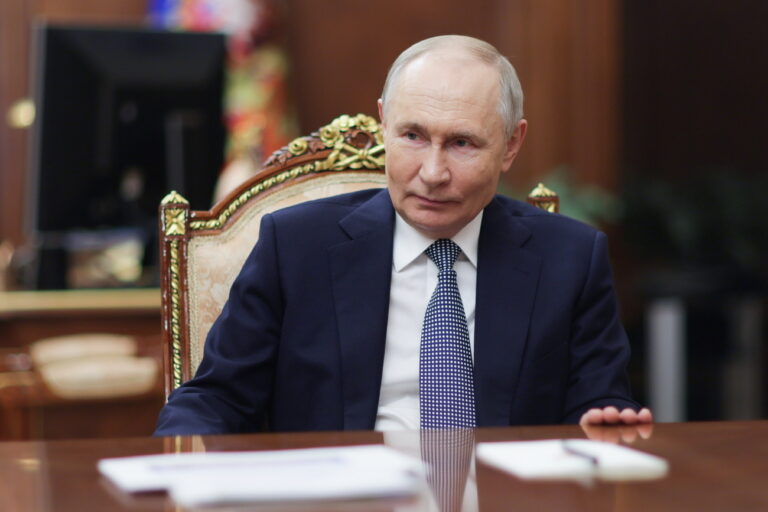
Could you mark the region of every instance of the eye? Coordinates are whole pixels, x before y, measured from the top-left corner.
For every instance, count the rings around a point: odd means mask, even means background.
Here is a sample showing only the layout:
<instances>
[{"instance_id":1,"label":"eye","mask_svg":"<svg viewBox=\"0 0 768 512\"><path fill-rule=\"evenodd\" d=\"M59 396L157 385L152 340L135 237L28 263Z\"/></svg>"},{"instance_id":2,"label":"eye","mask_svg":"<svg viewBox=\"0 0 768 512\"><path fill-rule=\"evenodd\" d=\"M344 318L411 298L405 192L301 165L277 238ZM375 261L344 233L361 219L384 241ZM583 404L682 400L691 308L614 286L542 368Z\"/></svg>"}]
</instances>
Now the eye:
<instances>
[{"instance_id":1,"label":"eye","mask_svg":"<svg viewBox=\"0 0 768 512\"><path fill-rule=\"evenodd\" d=\"M454 140L454 145L461 148L466 148L471 146L471 142L467 139L461 138Z\"/></svg>"},{"instance_id":2,"label":"eye","mask_svg":"<svg viewBox=\"0 0 768 512\"><path fill-rule=\"evenodd\" d=\"M409 140L414 141L418 139L418 135L414 132L410 131L405 133L405 137Z\"/></svg>"}]
</instances>

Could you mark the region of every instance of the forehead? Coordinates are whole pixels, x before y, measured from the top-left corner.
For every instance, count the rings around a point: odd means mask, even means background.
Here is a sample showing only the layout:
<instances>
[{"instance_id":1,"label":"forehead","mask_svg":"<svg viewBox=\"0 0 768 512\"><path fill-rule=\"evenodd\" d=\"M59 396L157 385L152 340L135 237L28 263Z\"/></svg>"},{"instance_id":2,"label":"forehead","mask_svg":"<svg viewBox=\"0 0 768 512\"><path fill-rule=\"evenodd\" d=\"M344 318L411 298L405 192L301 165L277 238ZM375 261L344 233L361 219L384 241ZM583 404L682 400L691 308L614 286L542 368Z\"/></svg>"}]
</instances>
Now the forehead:
<instances>
[{"instance_id":1,"label":"forehead","mask_svg":"<svg viewBox=\"0 0 768 512\"><path fill-rule=\"evenodd\" d=\"M419 118L425 116L434 122L463 123L473 123L496 129L496 124L501 123L501 117L498 111L499 99L499 77L496 68L466 53L453 51L422 56L409 63L400 73L393 85L387 108L387 115L392 122L420 122Z\"/></svg>"}]
</instances>

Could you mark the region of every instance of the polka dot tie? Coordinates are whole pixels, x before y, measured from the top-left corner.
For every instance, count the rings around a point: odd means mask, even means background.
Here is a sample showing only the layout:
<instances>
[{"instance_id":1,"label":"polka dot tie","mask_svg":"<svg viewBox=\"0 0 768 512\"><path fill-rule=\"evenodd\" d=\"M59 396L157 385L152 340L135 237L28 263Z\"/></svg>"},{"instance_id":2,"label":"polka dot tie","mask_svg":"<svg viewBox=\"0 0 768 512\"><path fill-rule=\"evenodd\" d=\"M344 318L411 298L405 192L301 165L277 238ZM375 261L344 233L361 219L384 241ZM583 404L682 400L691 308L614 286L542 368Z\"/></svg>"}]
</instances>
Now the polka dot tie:
<instances>
[{"instance_id":1,"label":"polka dot tie","mask_svg":"<svg viewBox=\"0 0 768 512\"><path fill-rule=\"evenodd\" d=\"M439 267L438 282L427 307L421 338L419 386L421 425L424 429L460 428L475 427L475 411L473 373L468 327L453 265L461 250L452 240L441 239L434 242L426 251L427 256Z\"/></svg>"}]
</instances>

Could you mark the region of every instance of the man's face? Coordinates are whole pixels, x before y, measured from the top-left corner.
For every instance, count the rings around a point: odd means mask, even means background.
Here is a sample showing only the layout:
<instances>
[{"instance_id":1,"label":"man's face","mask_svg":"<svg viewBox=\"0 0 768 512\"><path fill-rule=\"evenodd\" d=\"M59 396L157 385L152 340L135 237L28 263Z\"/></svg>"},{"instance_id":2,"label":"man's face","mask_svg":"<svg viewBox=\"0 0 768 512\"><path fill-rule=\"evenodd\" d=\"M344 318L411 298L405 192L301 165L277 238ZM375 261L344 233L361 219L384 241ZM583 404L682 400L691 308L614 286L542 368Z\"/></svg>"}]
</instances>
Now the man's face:
<instances>
[{"instance_id":1,"label":"man's face","mask_svg":"<svg viewBox=\"0 0 768 512\"><path fill-rule=\"evenodd\" d=\"M452 237L477 215L491 200L495 193L501 173L508 170L519 150L525 134L526 121L519 122L511 138L505 137L503 121L497 109L499 97L499 78L495 68L473 59L464 53L444 52L418 58L406 67L392 86L385 113L379 101L379 113L382 120L385 145L388 188L394 207L403 219L423 234L434 239Z\"/></svg>"}]
</instances>

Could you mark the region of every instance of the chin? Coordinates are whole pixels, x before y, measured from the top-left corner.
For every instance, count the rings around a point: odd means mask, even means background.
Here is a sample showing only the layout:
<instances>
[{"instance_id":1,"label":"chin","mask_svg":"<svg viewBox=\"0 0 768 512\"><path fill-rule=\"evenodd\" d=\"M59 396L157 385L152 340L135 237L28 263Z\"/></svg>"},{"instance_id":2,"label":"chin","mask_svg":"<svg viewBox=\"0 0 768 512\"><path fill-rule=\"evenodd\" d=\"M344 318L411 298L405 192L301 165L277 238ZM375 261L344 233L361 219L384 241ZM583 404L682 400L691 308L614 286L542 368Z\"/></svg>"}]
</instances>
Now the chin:
<instances>
[{"instance_id":1,"label":"chin","mask_svg":"<svg viewBox=\"0 0 768 512\"><path fill-rule=\"evenodd\" d=\"M460 220L452 217L448 218L444 215L440 215L433 211L415 210L417 211L407 211L399 213L404 220L415 229L424 235L434 239L445 238L450 238L462 228L455 228L460 225Z\"/></svg>"},{"instance_id":2,"label":"chin","mask_svg":"<svg viewBox=\"0 0 768 512\"><path fill-rule=\"evenodd\" d=\"M424 223L418 223L412 225L423 234L431 238L437 239L444 238L450 238L460 231L451 225Z\"/></svg>"}]
</instances>

